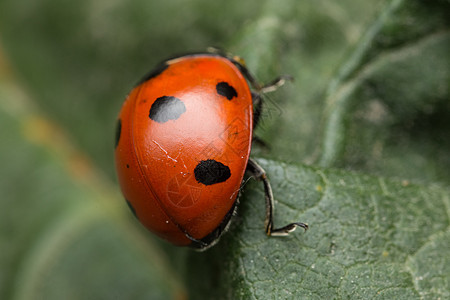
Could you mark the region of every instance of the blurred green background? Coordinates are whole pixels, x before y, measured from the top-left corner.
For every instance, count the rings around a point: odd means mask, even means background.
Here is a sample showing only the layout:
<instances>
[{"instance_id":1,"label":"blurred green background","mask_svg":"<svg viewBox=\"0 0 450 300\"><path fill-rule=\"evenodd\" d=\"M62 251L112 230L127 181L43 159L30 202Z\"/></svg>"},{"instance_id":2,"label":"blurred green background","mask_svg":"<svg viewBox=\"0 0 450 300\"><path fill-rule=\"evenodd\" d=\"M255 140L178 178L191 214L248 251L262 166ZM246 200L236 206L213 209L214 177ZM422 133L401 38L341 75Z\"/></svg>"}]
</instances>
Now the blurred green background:
<instances>
[{"instance_id":1,"label":"blurred green background","mask_svg":"<svg viewBox=\"0 0 450 300\"><path fill-rule=\"evenodd\" d=\"M449 245L450 122L449 77L449 2L443 0L423 1L329 1L260 0L240 1L109 1L1 0L0 7L0 155L2 166L0 173L0 299L174 299L219 297L233 299L287 298L301 295L306 298L369 298L394 296L399 299L449 297L449 258L440 251ZM213 250L198 254L186 249L177 249L154 238L137 224L122 201L114 173L113 154L114 125L123 100L134 84L159 61L174 54L203 50L210 46L217 46L242 56L260 81L267 82L280 74L291 74L295 80L267 97L261 125L255 133L269 144L268 148L254 148L253 153L265 165L281 200L279 220L304 219L313 227L304 237L300 232L284 246L282 240L267 241L262 230L263 216L261 186L251 182L243 196L238 219L228 235ZM362 232L372 238L363 252L352 252L351 247L361 240ZM384 214L384 218L365 224L366 214ZM348 276L370 276L355 287ZM388 282L399 284L390 290L376 274L385 274ZM422 271L433 275L424 285L418 279ZM317 264L322 266L319 280L311 271ZM412 258L426 246L432 247L416 260ZM388 245L390 239L406 242L404 246ZM348 228L365 229L350 236ZM338 253L353 253L352 257L342 257ZM436 266L432 273L426 266ZM277 268L280 259L284 267Z\"/></svg>"}]
</instances>

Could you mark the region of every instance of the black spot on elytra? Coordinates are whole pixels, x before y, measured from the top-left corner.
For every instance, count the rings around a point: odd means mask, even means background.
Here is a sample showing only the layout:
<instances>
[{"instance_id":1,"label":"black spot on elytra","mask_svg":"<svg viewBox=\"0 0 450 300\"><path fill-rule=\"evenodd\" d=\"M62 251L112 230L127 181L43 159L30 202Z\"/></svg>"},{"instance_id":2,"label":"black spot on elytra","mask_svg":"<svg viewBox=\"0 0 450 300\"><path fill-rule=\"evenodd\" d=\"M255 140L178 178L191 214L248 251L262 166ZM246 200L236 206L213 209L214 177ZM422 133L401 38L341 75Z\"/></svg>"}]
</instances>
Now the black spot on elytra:
<instances>
[{"instance_id":1,"label":"black spot on elytra","mask_svg":"<svg viewBox=\"0 0 450 300\"><path fill-rule=\"evenodd\" d=\"M120 138L121 134L121 120L119 119L118 118L116 126L115 139L115 148L117 148Z\"/></svg>"},{"instance_id":2,"label":"black spot on elytra","mask_svg":"<svg viewBox=\"0 0 450 300\"><path fill-rule=\"evenodd\" d=\"M183 102L179 99L175 97L171 96L163 96L156 99L152 105L149 112L149 118L155 121L160 123L164 123L170 120L175 120L179 118L185 111L186 113L186 108Z\"/></svg>"},{"instance_id":3,"label":"black spot on elytra","mask_svg":"<svg viewBox=\"0 0 450 300\"><path fill-rule=\"evenodd\" d=\"M229 100L230 100L234 97L237 97L237 93L235 89L226 82L219 82L216 86L216 90L218 94L224 96Z\"/></svg>"},{"instance_id":4,"label":"black spot on elytra","mask_svg":"<svg viewBox=\"0 0 450 300\"><path fill-rule=\"evenodd\" d=\"M223 182L227 180L231 175L229 167L215 160L210 159L201 161L195 168L194 173L195 177L198 182L206 185L210 185Z\"/></svg>"},{"instance_id":5,"label":"black spot on elytra","mask_svg":"<svg viewBox=\"0 0 450 300\"><path fill-rule=\"evenodd\" d=\"M168 68L169 65L165 62L159 64L158 65L144 76L136 85L137 86L149 80L158 76L159 75Z\"/></svg>"},{"instance_id":6,"label":"black spot on elytra","mask_svg":"<svg viewBox=\"0 0 450 300\"><path fill-rule=\"evenodd\" d=\"M138 218L134 207L132 205L126 198L125 200L126 202L131 211L136 218Z\"/></svg>"}]
</instances>

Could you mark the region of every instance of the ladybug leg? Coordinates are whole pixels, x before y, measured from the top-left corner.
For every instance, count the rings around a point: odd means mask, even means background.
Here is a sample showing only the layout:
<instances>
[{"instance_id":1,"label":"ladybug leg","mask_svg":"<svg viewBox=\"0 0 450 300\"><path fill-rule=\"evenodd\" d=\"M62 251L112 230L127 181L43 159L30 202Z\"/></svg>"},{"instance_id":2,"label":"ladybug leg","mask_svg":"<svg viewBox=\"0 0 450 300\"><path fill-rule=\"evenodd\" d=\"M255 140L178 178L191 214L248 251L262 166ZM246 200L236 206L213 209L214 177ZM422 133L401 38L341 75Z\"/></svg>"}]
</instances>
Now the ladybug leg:
<instances>
[{"instance_id":1,"label":"ladybug leg","mask_svg":"<svg viewBox=\"0 0 450 300\"><path fill-rule=\"evenodd\" d=\"M260 120L263 107L262 99L258 93L252 92L252 99L254 108L253 117L253 128L256 128ZM268 149L269 145L263 140L257 136L253 136L251 141L261 146L266 149Z\"/></svg>"},{"instance_id":2,"label":"ladybug leg","mask_svg":"<svg viewBox=\"0 0 450 300\"><path fill-rule=\"evenodd\" d=\"M256 90L255 92L252 92L252 98L254 109L253 128L255 128L259 122L262 113L263 107L263 100L261 95L267 93L277 90L280 86L284 85L286 81L292 81L293 77L289 75L282 75L276 78L268 84L261 86L254 80L250 73L248 73L247 78Z\"/></svg>"},{"instance_id":3,"label":"ladybug leg","mask_svg":"<svg viewBox=\"0 0 450 300\"><path fill-rule=\"evenodd\" d=\"M259 122L261 115L262 115L263 103L261 96L260 97L259 93L252 92L252 100L254 109L253 116L253 128L256 128Z\"/></svg>"},{"instance_id":4,"label":"ladybug leg","mask_svg":"<svg viewBox=\"0 0 450 300\"><path fill-rule=\"evenodd\" d=\"M208 246L208 244L200 240L196 239L187 233L185 231L185 236L193 242L194 243L190 246L197 249L198 250L203 250L207 248Z\"/></svg>"},{"instance_id":5,"label":"ladybug leg","mask_svg":"<svg viewBox=\"0 0 450 300\"><path fill-rule=\"evenodd\" d=\"M270 83L266 84L259 89L259 92L262 94L272 92L276 90L281 86L285 84L286 81L293 81L293 77L289 75L282 75L276 78L272 81Z\"/></svg>"},{"instance_id":6,"label":"ladybug leg","mask_svg":"<svg viewBox=\"0 0 450 300\"><path fill-rule=\"evenodd\" d=\"M252 175L255 178L262 181L264 185L266 207L265 228L266 234L269 236L285 236L296 229L298 227L302 227L305 231L308 229L308 225L304 223L299 222L291 223L287 225L280 228L274 228L273 221L274 199L271 186L269 181L263 168L252 159L250 158L248 162L247 169Z\"/></svg>"},{"instance_id":7,"label":"ladybug leg","mask_svg":"<svg viewBox=\"0 0 450 300\"><path fill-rule=\"evenodd\" d=\"M253 75L248 69L245 62L242 58L238 56L234 56L229 53L222 53L224 52L216 49L216 48L212 48L208 50L214 53L218 53L226 57L236 65L244 76L248 81L252 87L256 90L258 94L262 94L275 91L279 87L283 85L287 81L293 81L293 77L289 75L282 75L278 77L268 84L262 85L257 81Z\"/></svg>"}]
</instances>

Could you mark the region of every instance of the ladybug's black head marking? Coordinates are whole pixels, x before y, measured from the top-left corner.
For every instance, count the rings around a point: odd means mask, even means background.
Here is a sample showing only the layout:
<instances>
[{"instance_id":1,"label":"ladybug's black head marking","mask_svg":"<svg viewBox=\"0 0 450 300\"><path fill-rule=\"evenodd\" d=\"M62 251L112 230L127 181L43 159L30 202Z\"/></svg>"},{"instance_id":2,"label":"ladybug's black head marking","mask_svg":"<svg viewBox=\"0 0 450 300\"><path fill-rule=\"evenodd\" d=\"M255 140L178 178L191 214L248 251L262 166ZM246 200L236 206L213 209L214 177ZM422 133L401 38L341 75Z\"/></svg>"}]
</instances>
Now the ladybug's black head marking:
<instances>
[{"instance_id":1,"label":"ladybug's black head marking","mask_svg":"<svg viewBox=\"0 0 450 300\"><path fill-rule=\"evenodd\" d=\"M186 108L183 102L179 99L175 97L171 96L163 96L156 99L152 105L149 112L149 118L159 123L164 123L170 120L175 120L179 118L185 111L186 113Z\"/></svg>"},{"instance_id":2,"label":"ladybug's black head marking","mask_svg":"<svg viewBox=\"0 0 450 300\"><path fill-rule=\"evenodd\" d=\"M163 71L167 69L169 65L165 62L159 64L142 78L137 84L136 86L137 86L151 79L156 77L162 73Z\"/></svg>"},{"instance_id":3,"label":"ladybug's black head marking","mask_svg":"<svg viewBox=\"0 0 450 300\"><path fill-rule=\"evenodd\" d=\"M200 161L197 165L194 170L194 174L197 181L205 185L210 185L223 182L227 180L231 175L229 167L215 160L209 159L207 160Z\"/></svg>"},{"instance_id":4,"label":"ladybug's black head marking","mask_svg":"<svg viewBox=\"0 0 450 300\"><path fill-rule=\"evenodd\" d=\"M121 134L121 120L119 119L118 118L116 126L115 139L115 148L117 148L117 146L118 146Z\"/></svg>"},{"instance_id":5,"label":"ladybug's black head marking","mask_svg":"<svg viewBox=\"0 0 450 300\"><path fill-rule=\"evenodd\" d=\"M219 95L224 96L229 100L230 100L234 97L236 97L238 96L236 90L226 82L219 82L216 86L216 90Z\"/></svg>"}]
</instances>

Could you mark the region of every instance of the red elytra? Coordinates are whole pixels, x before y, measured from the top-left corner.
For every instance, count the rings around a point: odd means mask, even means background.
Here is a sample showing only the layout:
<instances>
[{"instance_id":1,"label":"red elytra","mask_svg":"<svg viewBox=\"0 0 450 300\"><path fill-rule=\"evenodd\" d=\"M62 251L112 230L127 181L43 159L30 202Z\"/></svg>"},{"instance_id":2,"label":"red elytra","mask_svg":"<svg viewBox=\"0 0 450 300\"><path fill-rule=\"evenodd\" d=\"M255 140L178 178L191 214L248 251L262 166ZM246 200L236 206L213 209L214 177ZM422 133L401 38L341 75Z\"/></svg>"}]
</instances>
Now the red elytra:
<instances>
[{"instance_id":1,"label":"red elytra","mask_svg":"<svg viewBox=\"0 0 450 300\"><path fill-rule=\"evenodd\" d=\"M249 171L257 178L263 180L266 194L266 232L270 235L284 235L300 226L306 229L308 225L301 223L292 223L280 229L274 229L272 220L273 198L269 183L263 170L249 158L251 147L254 114L252 105L261 105L259 93L251 93L247 80L261 92L265 88L258 85L243 64L242 60L215 53L203 53L183 56L168 60L161 64L145 77L129 94L120 112L116 134L115 160L120 186L128 204L140 222L147 228L175 245L204 249L214 244L225 229L233 213L245 171ZM279 84L285 78L279 78L269 89Z\"/></svg>"}]
</instances>

